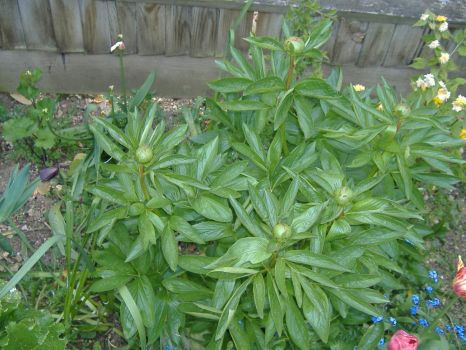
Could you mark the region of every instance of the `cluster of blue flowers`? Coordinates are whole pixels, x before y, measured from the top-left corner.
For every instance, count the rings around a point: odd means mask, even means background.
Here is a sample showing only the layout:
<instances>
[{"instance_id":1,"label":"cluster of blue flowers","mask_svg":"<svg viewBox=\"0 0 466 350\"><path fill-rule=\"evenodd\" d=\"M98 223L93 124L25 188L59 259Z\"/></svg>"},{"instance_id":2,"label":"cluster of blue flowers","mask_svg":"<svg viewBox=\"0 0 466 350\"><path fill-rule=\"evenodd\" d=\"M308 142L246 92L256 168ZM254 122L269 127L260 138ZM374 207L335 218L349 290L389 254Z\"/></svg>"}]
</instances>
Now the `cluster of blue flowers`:
<instances>
[{"instance_id":1,"label":"cluster of blue flowers","mask_svg":"<svg viewBox=\"0 0 466 350\"><path fill-rule=\"evenodd\" d=\"M464 326L460 325L455 325L453 329L456 335L462 342L466 342L465 330ZM444 334L449 333L452 331L452 327L450 325L446 325L445 328L445 330L443 329L439 326L435 327L435 332L440 335L446 335Z\"/></svg>"},{"instance_id":2,"label":"cluster of blue flowers","mask_svg":"<svg viewBox=\"0 0 466 350\"><path fill-rule=\"evenodd\" d=\"M438 283L438 275L436 271L434 270L432 270L428 272L429 279L430 278L435 282L433 283Z\"/></svg>"}]
</instances>

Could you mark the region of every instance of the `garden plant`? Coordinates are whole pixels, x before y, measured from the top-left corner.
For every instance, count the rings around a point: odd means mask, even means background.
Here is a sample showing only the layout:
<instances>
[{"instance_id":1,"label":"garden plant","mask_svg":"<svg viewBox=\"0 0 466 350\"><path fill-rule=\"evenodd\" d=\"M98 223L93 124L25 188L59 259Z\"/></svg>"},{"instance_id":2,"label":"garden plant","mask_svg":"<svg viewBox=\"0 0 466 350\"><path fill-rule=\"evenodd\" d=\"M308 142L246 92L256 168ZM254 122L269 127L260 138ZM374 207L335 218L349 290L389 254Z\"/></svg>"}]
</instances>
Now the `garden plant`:
<instances>
[{"instance_id":1,"label":"garden plant","mask_svg":"<svg viewBox=\"0 0 466 350\"><path fill-rule=\"evenodd\" d=\"M466 344L463 328L448 324L446 315L457 300L466 296L466 275L460 258L451 278L448 295L439 294L436 274L423 266L424 239L434 232L423 220L427 212L422 189L431 186L450 190L464 179L461 149L464 145L466 98L456 93L465 80L448 75L455 70L454 55L466 55L465 31L450 34L446 18L426 12L417 24L431 28L425 39L432 52L431 58L416 60L412 66L425 70L412 83L412 93L400 97L384 79L374 88L343 83L343 72L337 66L325 75L321 67L327 58L321 48L332 35L332 14L319 18L305 30L292 20L283 25L284 38L248 36L249 50L245 53L230 45L227 59L217 62L223 72L220 78L209 83L213 96L196 100L196 104L183 112L185 122L168 129L157 104L146 98L154 79L153 74L135 94L111 95L113 109L109 115L92 117L87 127L94 143L92 151L74 161L68 171L60 172L65 194L48 212L53 241L61 255L63 270L56 275L55 305L29 321L18 316L20 295L14 287L28 282L27 270L45 253L45 248L0 291L0 320L6 328L0 331L0 345L12 350L13 338L26 329L40 329L41 343L33 349L64 349L66 340L71 348L80 348L83 334L95 335L113 328L126 342L125 349L302 349L360 350L365 349L459 349ZM123 37L113 49L119 56L124 81ZM442 45L447 39L457 44L452 52L446 52ZM25 189L20 205L31 192Z\"/></svg>"}]
</instances>

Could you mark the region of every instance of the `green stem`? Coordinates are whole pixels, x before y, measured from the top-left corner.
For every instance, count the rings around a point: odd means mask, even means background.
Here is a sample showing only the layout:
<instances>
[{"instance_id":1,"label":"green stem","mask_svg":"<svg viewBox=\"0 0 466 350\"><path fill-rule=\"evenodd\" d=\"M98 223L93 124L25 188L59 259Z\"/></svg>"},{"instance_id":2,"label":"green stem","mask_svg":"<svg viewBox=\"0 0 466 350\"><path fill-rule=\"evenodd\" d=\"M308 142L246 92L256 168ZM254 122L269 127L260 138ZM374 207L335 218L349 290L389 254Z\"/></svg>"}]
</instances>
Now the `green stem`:
<instances>
[{"instance_id":1,"label":"green stem","mask_svg":"<svg viewBox=\"0 0 466 350\"><path fill-rule=\"evenodd\" d=\"M139 169L139 176L140 184L146 200L149 200L150 196L145 182L144 170L144 166L140 164Z\"/></svg>"},{"instance_id":2,"label":"green stem","mask_svg":"<svg viewBox=\"0 0 466 350\"><path fill-rule=\"evenodd\" d=\"M119 59L120 71L120 75L121 91L123 96L124 106L124 110L126 114L128 112L127 97L126 85L125 72L123 56L123 52L119 52L118 55Z\"/></svg>"},{"instance_id":3,"label":"green stem","mask_svg":"<svg viewBox=\"0 0 466 350\"><path fill-rule=\"evenodd\" d=\"M452 298L446 306L442 308L442 310L435 318L431 323L429 327L427 328L426 332L428 333L433 330L441 318L445 316L457 301L458 301L459 297L455 295L454 294Z\"/></svg>"},{"instance_id":4,"label":"green stem","mask_svg":"<svg viewBox=\"0 0 466 350\"><path fill-rule=\"evenodd\" d=\"M285 87L287 91L290 87L292 82L293 75L295 68L296 64L294 55L290 55L290 61L288 70L287 75ZM288 148L286 140L286 122L287 121L283 122L279 129L280 134L280 138L284 155L288 155Z\"/></svg>"}]
</instances>

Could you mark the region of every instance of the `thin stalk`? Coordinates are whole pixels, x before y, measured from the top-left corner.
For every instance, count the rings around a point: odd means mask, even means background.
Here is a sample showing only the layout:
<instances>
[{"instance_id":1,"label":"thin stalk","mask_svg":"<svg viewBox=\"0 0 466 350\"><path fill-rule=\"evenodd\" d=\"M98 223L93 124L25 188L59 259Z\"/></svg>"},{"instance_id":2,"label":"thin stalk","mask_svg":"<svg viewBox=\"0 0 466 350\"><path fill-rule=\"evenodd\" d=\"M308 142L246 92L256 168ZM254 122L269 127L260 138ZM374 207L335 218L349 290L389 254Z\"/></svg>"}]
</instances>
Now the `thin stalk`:
<instances>
[{"instance_id":1,"label":"thin stalk","mask_svg":"<svg viewBox=\"0 0 466 350\"><path fill-rule=\"evenodd\" d=\"M290 87L292 82L294 72L296 65L295 57L294 55L290 55L290 61L285 84L286 89L287 91ZM286 125L285 127L286 122L283 122L279 129L280 134L280 138L284 155L286 155L289 153L287 144L286 139Z\"/></svg>"},{"instance_id":2,"label":"thin stalk","mask_svg":"<svg viewBox=\"0 0 466 350\"><path fill-rule=\"evenodd\" d=\"M123 95L124 106L124 110L126 114L128 112L127 97L126 85L125 72L123 56L123 51L119 50L118 54L120 69L120 75L121 91Z\"/></svg>"},{"instance_id":3,"label":"thin stalk","mask_svg":"<svg viewBox=\"0 0 466 350\"><path fill-rule=\"evenodd\" d=\"M145 166L141 165L139 167L139 178L140 184L146 200L149 200L150 197L145 181L144 167Z\"/></svg>"},{"instance_id":4,"label":"thin stalk","mask_svg":"<svg viewBox=\"0 0 466 350\"><path fill-rule=\"evenodd\" d=\"M437 324L440 319L445 316L457 301L458 301L459 297L455 295L453 295L453 296L449 302L435 318L431 323L429 327L427 328L426 332L428 333L432 331Z\"/></svg>"}]
</instances>

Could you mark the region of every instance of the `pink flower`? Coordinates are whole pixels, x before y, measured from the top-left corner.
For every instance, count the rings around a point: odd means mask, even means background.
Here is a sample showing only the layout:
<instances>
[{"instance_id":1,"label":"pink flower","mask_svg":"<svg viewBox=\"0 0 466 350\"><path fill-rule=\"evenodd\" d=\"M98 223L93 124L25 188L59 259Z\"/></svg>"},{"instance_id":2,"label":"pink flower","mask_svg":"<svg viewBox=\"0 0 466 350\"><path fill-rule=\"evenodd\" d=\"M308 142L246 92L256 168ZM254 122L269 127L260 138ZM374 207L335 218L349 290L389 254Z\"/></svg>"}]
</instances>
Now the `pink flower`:
<instances>
[{"instance_id":1,"label":"pink flower","mask_svg":"<svg viewBox=\"0 0 466 350\"><path fill-rule=\"evenodd\" d=\"M462 298L466 298L466 269L460 255L459 255L458 259L457 268L457 272L455 277L453 281L453 289L456 294L460 297Z\"/></svg>"},{"instance_id":2,"label":"pink flower","mask_svg":"<svg viewBox=\"0 0 466 350\"><path fill-rule=\"evenodd\" d=\"M417 350L417 349L419 342L418 338L405 332L404 330L398 330L392 337L388 345L387 350Z\"/></svg>"}]
</instances>

